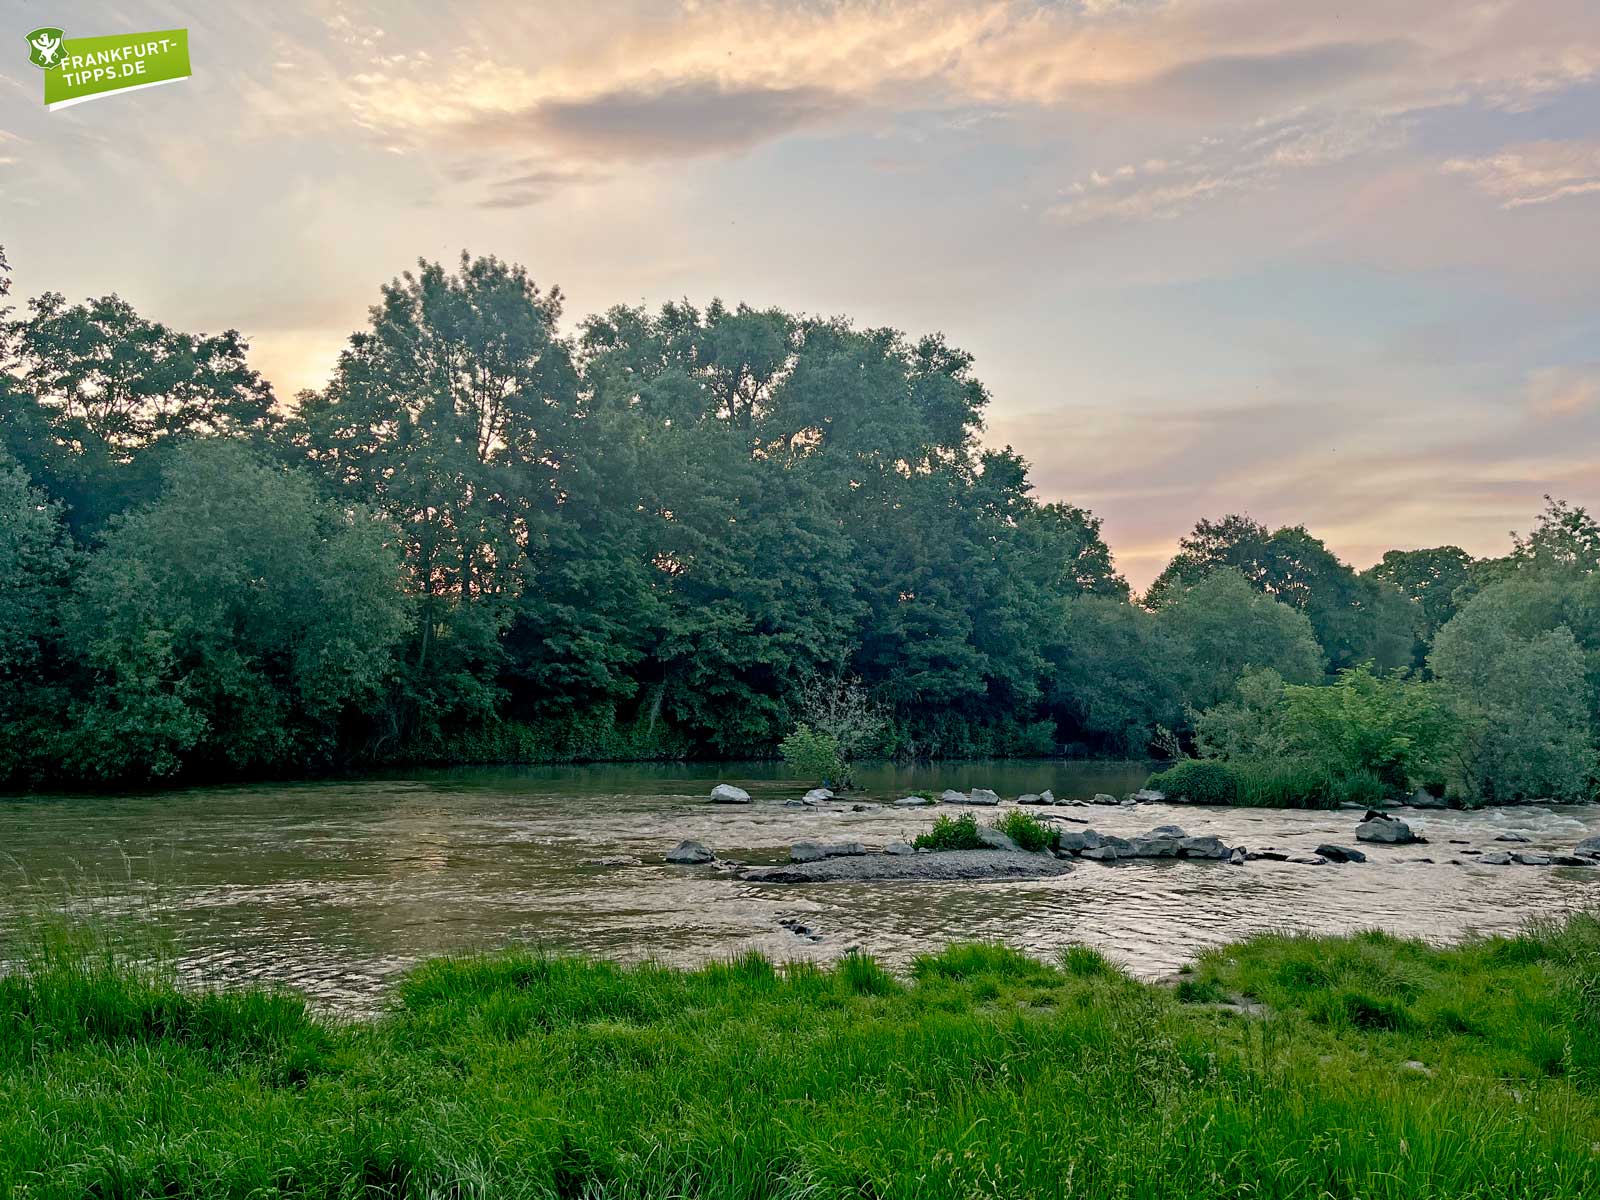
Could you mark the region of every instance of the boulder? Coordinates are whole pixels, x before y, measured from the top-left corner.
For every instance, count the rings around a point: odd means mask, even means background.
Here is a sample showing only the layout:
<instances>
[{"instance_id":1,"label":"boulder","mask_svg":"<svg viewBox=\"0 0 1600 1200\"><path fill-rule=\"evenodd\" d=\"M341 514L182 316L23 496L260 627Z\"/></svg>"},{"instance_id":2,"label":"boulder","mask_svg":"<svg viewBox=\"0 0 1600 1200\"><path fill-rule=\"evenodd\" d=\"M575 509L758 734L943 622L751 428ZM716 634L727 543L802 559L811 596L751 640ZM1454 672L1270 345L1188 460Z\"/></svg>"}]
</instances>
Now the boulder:
<instances>
[{"instance_id":1,"label":"boulder","mask_svg":"<svg viewBox=\"0 0 1600 1200\"><path fill-rule=\"evenodd\" d=\"M1289 860L1289 854L1285 851L1269 848L1258 850L1246 851L1246 858L1251 861L1262 860L1280 862L1285 862Z\"/></svg>"},{"instance_id":2,"label":"boulder","mask_svg":"<svg viewBox=\"0 0 1600 1200\"><path fill-rule=\"evenodd\" d=\"M1424 788L1418 787L1409 799L1410 806L1421 808L1443 808L1447 807L1446 801L1440 797L1435 796Z\"/></svg>"},{"instance_id":3,"label":"boulder","mask_svg":"<svg viewBox=\"0 0 1600 1200\"><path fill-rule=\"evenodd\" d=\"M1117 848L1107 845L1086 849L1078 856L1087 859L1093 859L1099 861L1114 861L1119 857Z\"/></svg>"},{"instance_id":4,"label":"boulder","mask_svg":"<svg viewBox=\"0 0 1600 1200\"><path fill-rule=\"evenodd\" d=\"M889 843L884 849L885 854L898 856L915 854L915 849L911 844L898 841Z\"/></svg>"},{"instance_id":5,"label":"boulder","mask_svg":"<svg viewBox=\"0 0 1600 1200\"><path fill-rule=\"evenodd\" d=\"M804 794L803 801L808 804L816 804L834 799L834 794L832 790L827 788L815 788Z\"/></svg>"},{"instance_id":6,"label":"boulder","mask_svg":"<svg viewBox=\"0 0 1600 1200\"><path fill-rule=\"evenodd\" d=\"M1026 793L1017 797L1016 804L1023 806L1037 806L1045 803L1039 794Z\"/></svg>"},{"instance_id":7,"label":"boulder","mask_svg":"<svg viewBox=\"0 0 1600 1200\"><path fill-rule=\"evenodd\" d=\"M665 854L666 862L679 865L696 865L714 862L715 854L701 842L685 839Z\"/></svg>"},{"instance_id":8,"label":"boulder","mask_svg":"<svg viewBox=\"0 0 1600 1200\"><path fill-rule=\"evenodd\" d=\"M1574 848L1574 853L1582 855L1600 856L1600 835L1581 840Z\"/></svg>"},{"instance_id":9,"label":"boulder","mask_svg":"<svg viewBox=\"0 0 1600 1200\"><path fill-rule=\"evenodd\" d=\"M1510 865L1513 861L1512 855L1502 851L1485 854L1478 858L1478 862L1491 865Z\"/></svg>"},{"instance_id":10,"label":"boulder","mask_svg":"<svg viewBox=\"0 0 1600 1200\"><path fill-rule=\"evenodd\" d=\"M711 791L710 800L716 803L739 804L747 804L751 802L750 794L742 788L727 784L718 784Z\"/></svg>"},{"instance_id":11,"label":"boulder","mask_svg":"<svg viewBox=\"0 0 1600 1200\"><path fill-rule=\"evenodd\" d=\"M1287 857L1285 861L1296 864L1307 865L1325 865L1329 862L1324 856L1312 854L1314 855L1296 855Z\"/></svg>"},{"instance_id":12,"label":"boulder","mask_svg":"<svg viewBox=\"0 0 1600 1200\"><path fill-rule=\"evenodd\" d=\"M1130 800L1141 803L1147 802L1154 803L1166 802L1167 798L1165 793L1155 789L1144 788L1131 793Z\"/></svg>"},{"instance_id":13,"label":"boulder","mask_svg":"<svg viewBox=\"0 0 1600 1200\"><path fill-rule=\"evenodd\" d=\"M968 795L968 802L975 805L994 806L1000 804L1000 796L992 790L981 788L974 788Z\"/></svg>"},{"instance_id":14,"label":"boulder","mask_svg":"<svg viewBox=\"0 0 1600 1200\"><path fill-rule=\"evenodd\" d=\"M826 856L830 858L863 856L868 853L866 847L861 842L839 842L825 844L823 848Z\"/></svg>"},{"instance_id":15,"label":"boulder","mask_svg":"<svg viewBox=\"0 0 1600 1200\"><path fill-rule=\"evenodd\" d=\"M1223 860L1231 857L1232 849L1224 844L1221 839L1213 835L1184 837L1180 842L1179 853L1180 857Z\"/></svg>"},{"instance_id":16,"label":"boulder","mask_svg":"<svg viewBox=\"0 0 1600 1200\"><path fill-rule=\"evenodd\" d=\"M814 841L802 841L793 844L790 849L790 861L799 863L819 861L828 856L822 844Z\"/></svg>"},{"instance_id":17,"label":"boulder","mask_svg":"<svg viewBox=\"0 0 1600 1200\"><path fill-rule=\"evenodd\" d=\"M1381 814L1369 813L1368 817L1359 825L1356 837L1360 840L1374 843L1396 845L1410 844L1424 840L1417 836L1406 822Z\"/></svg>"},{"instance_id":18,"label":"boulder","mask_svg":"<svg viewBox=\"0 0 1600 1200\"><path fill-rule=\"evenodd\" d=\"M1183 839L1177 836L1162 834L1148 834L1130 839L1131 843L1130 857L1173 857L1178 854Z\"/></svg>"},{"instance_id":19,"label":"boulder","mask_svg":"<svg viewBox=\"0 0 1600 1200\"><path fill-rule=\"evenodd\" d=\"M1336 844L1321 844L1316 848L1315 853L1334 863L1363 863L1367 861L1366 854L1356 849Z\"/></svg>"},{"instance_id":20,"label":"boulder","mask_svg":"<svg viewBox=\"0 0 1600 1200\"><path fill-rule=\"evenodd\" d=\"M1502 842L1522 843L1526 843L1530 841L1528 837L1520 833L1513 831L1507 831L1496 836L1494 840Z\"/></svg>"},{"instance_id":21,"label":"boulder","mask_svg":"<svg viewBox=\"0 0 1600 1200\"><path fill-rule=\"evenodd\" d=\"M1009 852L1021 852L1021 847L1006 834L987 826L980 826L978 830L978 836L985 848Z\"/></svg>"},{"instance_id":22,"label":"boulder","mask_svg":"<svg viewBox=\"0 0 1600 1200\"><path fill-rule=\"evenodd\" d=\"M904 808L932 806L936 801L924 796L914 795L900 798L894 801L894 806Z\"/></svg>"},{"instance_id":23,"label":"boulder","mask_svg":"<svg viewBox=\"0 0 1600 1200\"><path fill-rule=\"evenodd\" d=\"M1117 805L1121 803L1116 797L1106 793L1097 793L1091 798L1090 803L1097 805Z\"/></svg>"},{"instance_id":24,"label":"boulder","mask_svg":"<svg viewBox=\"0 0 1600 1200\"><path fill-rule=\"evenodd\" d=\"M1058 849L1067 853L1082 853L1087 850L1099 848L1105 844L1104 839L1094 829L1064 830L1059 833Z\"/></svg>"},{"instance_id":25,"label":"boulder","mask_svg":"<svg viewBox=\"0 0 1600 1200\"><path fill-rule=\"evenodd\" d=\"M1557 854L1550 855L1552 865L1567 867L1592 867L1598 865L1594 859L1572 854Z\"/></svg>"},{"instance_id":26,"label":"boulder","mask_svg":"<svg viewBox=\"0 0 1600 1200\"><path fill-rule=\"evenodd\" d=\"M1039 794L1039 803L1046 805L1056 805L1058 802L1050 789L1047 789Z\"/></svg>"},{"instance_id":27,"label":"boulder","mask_svg":"<svg viewBox=\"0 0 1600 1200\"><path fill-rule=\"evenodd\" d=\"M941 802L947 804L967 804L970 802L967 794L952 789L948 789L943 792L940 797Z\"/></svg>"},{"instance_id":28,"label":"boulder","mask_svg":"<svg viewBox=\"0 0 1600 1200\"><path fill-rule=\"evenodd\" d=\"M1543 852L1531 851L1519 851L1512 854L1513 861L1522 865L1535 866L1547 866L1552 865L1552 856Z\"/></svg>"},{"instance_id":29,"label":"boulder","mask_svg":"<svg viewBox=\"0 0 1600 1200\"><path fill-rule=\"evenodd\" d=\"M1247 861L1248 855L1244 847L1237 847L1232 850L1228 860L1230 865L1235 866L1241 866Z\"/></svg>"}]
</instances>

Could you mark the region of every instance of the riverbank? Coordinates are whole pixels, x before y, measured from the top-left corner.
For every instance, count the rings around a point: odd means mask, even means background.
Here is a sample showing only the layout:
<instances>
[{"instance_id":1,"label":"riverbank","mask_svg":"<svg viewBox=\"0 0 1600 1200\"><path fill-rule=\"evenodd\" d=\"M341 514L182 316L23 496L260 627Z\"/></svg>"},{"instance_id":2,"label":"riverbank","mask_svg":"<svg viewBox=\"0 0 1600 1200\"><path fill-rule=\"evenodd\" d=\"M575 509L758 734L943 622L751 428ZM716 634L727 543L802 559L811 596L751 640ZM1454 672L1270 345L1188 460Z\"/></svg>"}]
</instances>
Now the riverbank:
<instances>
[{"instance_id":1,"label":"riverbank","mask_svg":"<svg viewBox=\"0 0 1600 1200\"><path fill-rule=\"evenodd\" d=\"M1089 949L1069 949L1051 966L999 946L957 945L892 974L865 956L779 968L757 955L691 972L517 952L432 961L406 975L384 1015L364 1022L326 1022L286 992L192 993L101 954L59 947L0 983L0 1194L19 1197L144 1196L945 1196L1580 1197L1600 1190L1599 1020L1592 997L1600 983L1600 924L1583 918L1439 950L1373 933L1345 938L1264 937L1208 953L1173 987L1133 982Z\"/></svg>"}]
</instances>

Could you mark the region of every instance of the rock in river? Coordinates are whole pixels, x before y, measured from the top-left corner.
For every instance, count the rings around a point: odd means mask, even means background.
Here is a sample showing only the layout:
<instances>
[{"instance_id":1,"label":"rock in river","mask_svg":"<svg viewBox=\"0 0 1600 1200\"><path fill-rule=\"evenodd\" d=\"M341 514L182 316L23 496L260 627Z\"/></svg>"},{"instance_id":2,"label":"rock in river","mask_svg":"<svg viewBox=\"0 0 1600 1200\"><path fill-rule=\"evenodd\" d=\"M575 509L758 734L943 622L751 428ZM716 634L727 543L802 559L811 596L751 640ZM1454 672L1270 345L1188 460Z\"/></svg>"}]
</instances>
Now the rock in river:
<instances>
[{"instance_id":1,"label":"rock in river","mask_svg":"<svg viewBox=\"0 0 1600 1200\"><path fill-rule=\"evenodd\" d=\"M750 869L741 878L757 883L806 883L860 881L917 881L1026 879L1062 875L1071 870L1071 865L1045 855L984 849L908 855L868 855L859 857L829 858L816 862Z\"/></svg>"},{"instance_id":2,"label":"rock in river","mask_svg":"<svg viewBox=\"0 0 1600 1200\"><path fill-rule=\"evenodd\" d=\"M935 801L927 797L919 795L913 795L900 798L894 801L894 806L904 808L929 806L935 804Z\"/></svg>"},{"instance_id":3,"label":"rock in river","mask_svg":"<svg viewBox=\"0 0 1600 1200\"><path fill-rule=\"evenodd\" d=\"M1600 835L1581 840L1574 848L1574 853L1579 855L1600 856Z\"/></svg>"},{"instance_id":4,"label":"rock in river","mask_svg":"<svg viewBox=\"0 0 1600 1200\"><path fill-rule=\"evenodd\" d=\"M996 829L986 826L979 826L977 833L979 839L988 849L1009 852L1021 852L1021 848L1012 838Z\"/></svg>"},{"instance_id":5,"label":"rock in river","mask_svg":"<svg viewBox=\"0 0 1600 1200\"><path fill-rule=\"evenodd\" d=\"M702 843L692 840L683 840L675 847L667 852L665 858L668 863L680 865L698 865L712 862L716 859L714 853Z\"/></svg>"},{"instance_id":6,"label":"rock in river","mask_svg":"<svg viewBox=\"0 0 1600 1200\"><path fill-rule=\"evenodd\" d=\"M1326 843L1318 846L1314 854L1321 856L1334 863L1363 863L1367 861L1366 854L1356 849L1336 844Z\"/></svg>"},{"instance_id":7,"label":"rock in river","mask_svg":"<svg viewBox=\"0 0 1600 1200\"><path fill-rule=\"evenodd\" d=\"M827 858L861 856L867 853L865 846L861 842L820 843L813 841L800 841L791 845L790 858L791 862L800 863L814 862Z\"/></svg>"},{"instance_id":8,"label":"rock in river","mask_svg":"<svg viewBox=\"0 0 1600 1200\"><path fill-rule=\"evenodd\" d=\"M1370 812L1358 827L1357 836L1359 840L1375 843L1398 845L1409 844L1425 840L1416 835L1407 823L1381 813Z\"/></svg>"},{"instance_id":9,"label":"rock in river","mask_svg":"<svg viewBox=\"0 0 1600 1200\"><path fill-rule=\"evenodd\" d=\"M711 791L710 800L717 803L740 804L747 804L751 802L750 794L745 790L729 784L718 784Z\"/></svg>"},{"instance_id":10,"label":"rock in river","mask_svg":"<svg viewBox=\"0 0 1600 1200\"><path fill-rule=\"evenodd\" d=\"M803 802L809 805L813 805L834 799L834 793L828 788L816 788L807 792L803 798Z\"/></svg>"}]
</instances>

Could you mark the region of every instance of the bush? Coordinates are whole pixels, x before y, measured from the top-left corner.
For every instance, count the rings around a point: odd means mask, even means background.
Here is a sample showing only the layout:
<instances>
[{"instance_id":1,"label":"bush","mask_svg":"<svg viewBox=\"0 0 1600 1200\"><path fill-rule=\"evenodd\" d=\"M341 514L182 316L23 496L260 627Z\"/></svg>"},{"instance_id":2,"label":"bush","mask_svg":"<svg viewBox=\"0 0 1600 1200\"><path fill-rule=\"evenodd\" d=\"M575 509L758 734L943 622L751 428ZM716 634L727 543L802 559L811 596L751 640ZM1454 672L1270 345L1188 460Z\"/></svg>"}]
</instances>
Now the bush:
<instances>
[{"instance_id":1,"label":"bush","mask_svg":"<svg viewBox=\"0 0 1600 1200\"><path fill-rule=\"evenodd\" d=\"M985 846L979 835L976 818L970 812L957 817L939 816L930 831L917 836L912 843L916 848L940 851L980 849Z\"/></svg>"},{"instance_id":2,"label":"bush","mask_svg":"<svg viewBox=\"0 0 1600 1200\"><path fill-rule=\"evenodd\" d=\"M1223 763L1197 760L1186 760L1163 772L1152 775L1145 785L1191 803L1213 805L1231 805L1237 801L1237 782L1235 772Z\"/></svg>"},{"instance_id":3,"label":"bush","mask_svg":"<svg viewBox=\"0 0 1600 1200\"><path fill-rule=\"evenodd\" d=\"M845 766L837 739L830 734L813 730L808 724L801 724L781 742L779 749L786 765L793 771L805 778L819 782L825 786L844 783L846 776Z\"/></svg>"},{"instance_id":4,"label":"bush","mask_svg":"<svg viewBox=\"0 0 1600 1200\"><path fill-rule=\"evenodd\" d=\"M1015 809L996 817L991 823L992 828L1009 837L1025 850L1038 851L1054 848L1059 841L1060 832L1051 825L1020 809Z\"/></svg>"}]
</instances>

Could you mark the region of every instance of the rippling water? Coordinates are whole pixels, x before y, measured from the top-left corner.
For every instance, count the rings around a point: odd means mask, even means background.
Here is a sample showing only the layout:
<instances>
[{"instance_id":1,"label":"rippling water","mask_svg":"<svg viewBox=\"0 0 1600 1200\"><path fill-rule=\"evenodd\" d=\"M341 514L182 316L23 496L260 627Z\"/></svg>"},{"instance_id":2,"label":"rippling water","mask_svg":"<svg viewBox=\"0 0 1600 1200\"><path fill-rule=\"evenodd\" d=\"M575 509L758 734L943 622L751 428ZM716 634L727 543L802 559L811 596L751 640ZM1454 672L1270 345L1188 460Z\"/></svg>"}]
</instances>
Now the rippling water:
<instances>
[{"instance_id":1,"label":"rippling water","mask_svg":"<svg viewBox=\"0 0 1600 1200\"><path fill-rule=\"evenodd\" d=\"M1537 849L1560 850L1600 831L1600 807L1538 806L1471 813L1399 810L1430 842L1428 846L1368 847L1368 864L1315 867L1259 861L1237 868L1206 862L1081 863L1065 878L1001 883L746 884L715 868L665 867L660 855L682 837L700 839L726 858L749 863L782 861L796 839L859 840L874 848L921 831L933 818L927 810L793 808L783 804L805 791L767 766L467 769L363 780L200 789L128 797L0 799L0 936L40 905L151 924L174 936L186 976L219 983L263 980L291 984L329 1006L356 1009L375 1004L395 974L421 957L518 941L615 957L691 963L755 948L777 959L830 958L859 946L894 964L951 939L1001 939L1043 956L1070 942L1091 943L1144 976L1169 972L1205 946L1274 927L1340 931L1374 926L1431 939L1513 928L1528 916L1565 912L1600 897L1600 869L1479 866L1461 851L1508 849L1495 836L1520 831ZM1169 822L1237 844L1308 851L1324 840L1353 843L1358 814L1143 806L1064 810L1105 832L1128 834ZM871 803L927 788L990 786L1006 797L1050 787L1061 797L1132 791L1147 774L1142 764L968 764L874 770L853 802ZM755 796L749 806L710 805L704 798L719 779L739 783ZM617 854L639 856L640 866L586 867L582 859ZM787 918L821 934L814 942L779 923Z\"/></svg>"}]
</instances>

